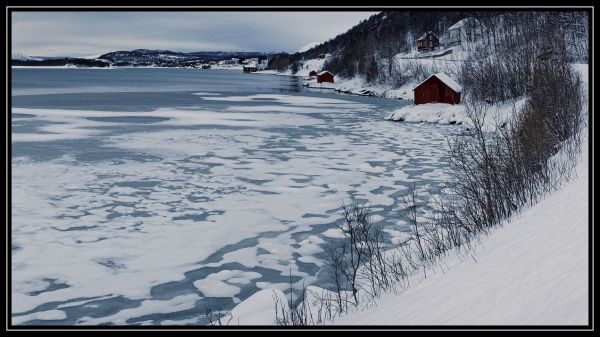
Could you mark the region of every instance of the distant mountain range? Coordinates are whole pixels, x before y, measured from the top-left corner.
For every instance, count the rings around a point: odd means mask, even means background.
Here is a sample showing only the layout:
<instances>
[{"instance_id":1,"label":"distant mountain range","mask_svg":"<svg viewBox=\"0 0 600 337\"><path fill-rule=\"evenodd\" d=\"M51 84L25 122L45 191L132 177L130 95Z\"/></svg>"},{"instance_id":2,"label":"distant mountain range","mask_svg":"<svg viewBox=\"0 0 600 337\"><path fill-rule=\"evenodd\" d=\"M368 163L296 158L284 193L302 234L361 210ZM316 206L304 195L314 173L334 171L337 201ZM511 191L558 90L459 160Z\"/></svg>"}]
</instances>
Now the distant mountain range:
<instances>
[{"instance_id":1,"label":"distant mountain range","mask_svg":"<svg viewBox=\"0 0 600 337\"><path fill-rule=\"evenodd\" d=\"M204 64L226 60L236 59L240 60L251 58L256 58L263 60L273 53L255 52L229 52L221 51L211 52L205 51L184 53L165 50L136 49L131 51L117 51L104 54L96 58L52 57L32 57L16 52L12 54L11 65L16 66L70 66L68 65L83 67L138 67L198 67Z\"/></svg>"}]
</instances>

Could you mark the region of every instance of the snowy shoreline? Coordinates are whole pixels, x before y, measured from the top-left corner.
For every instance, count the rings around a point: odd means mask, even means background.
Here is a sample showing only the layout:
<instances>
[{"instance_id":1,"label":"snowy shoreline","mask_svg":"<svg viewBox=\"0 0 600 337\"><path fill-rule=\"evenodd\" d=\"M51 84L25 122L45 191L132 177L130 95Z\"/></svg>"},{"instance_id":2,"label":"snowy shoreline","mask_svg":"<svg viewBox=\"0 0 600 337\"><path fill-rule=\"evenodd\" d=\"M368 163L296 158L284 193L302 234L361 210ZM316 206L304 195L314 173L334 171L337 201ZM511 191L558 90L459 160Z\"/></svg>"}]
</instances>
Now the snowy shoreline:
<instances>
[{"instance_id":1,"label":"snowy shoreline","mask_svg":"<svg viewBox=\"0 0 600 337\"><path fill-rule=\"evenodd\" d=\"M204 69L188 67L172 67L150 66L121 66L113 67L115 66L99 67L81 67L73 65L53 66L17 66L11 65L11 69L80 69L84 70L86 69L105 70L112 69L110 70L121 69L177 69L200 70L243 70L242 66L230 66L232 67L224 66L213 66L208 69Z\"/></svg>"},{"instance_id":2,"label":"snowy shoreline","mask_svg":"<svg viewBox=\"0 0 600 337\"><path fill-rule=\"evenodd\" d=\"M303 86L309 89L331 91L336 93L392 99L400 100L404 102L413 102L412 91L417 82L413 81L399 88L394 89L381 85L368 85L364 79L358 77L350 79L339 79L334 83L317 83L315 78L311 78L303 75L279 72L274 70L263 70L252 73L262 75L292 76L305 78ZM428 123L444 125L464 125L469 124L465 115L465 108L463 104L452 105L441 103L431 103L416 105L412 104L393 111L385 119L396 122L419 123ZM516 106L517 108L525 101L521 99L490 107L491 118L488 118L488 129L495 127L491 124L500 117L502 121L506 120ZM12 68L25 69L91 69L95 70L142 69L170 69L175 67L142 66L138 67L129 66L125 67L88 67L66 66L12 66ZM192 69L202 71L211 70L241 71L241 66L217 66L210 69ZM176 68L180 69L190 69L192 68Z\"/></svg>"},{"instance_id":3,"label":"snowy shoreline","mask_svg":"<svg viewBox=\"0 0 600 337\"><path fill-rule=\"evenodd\" d=\"M379 85L368 85L365 80L361 78L343 79L336 79L336 82L332 83L317 83L315 78L310 78L305 81L304 86L313 89L320 89L333 90L337 92L361 96L369 96L407 101L413 102L412 90L417 83L415 80L398 88L393 88L389 86Z\"/></svg>"}]
</instances>

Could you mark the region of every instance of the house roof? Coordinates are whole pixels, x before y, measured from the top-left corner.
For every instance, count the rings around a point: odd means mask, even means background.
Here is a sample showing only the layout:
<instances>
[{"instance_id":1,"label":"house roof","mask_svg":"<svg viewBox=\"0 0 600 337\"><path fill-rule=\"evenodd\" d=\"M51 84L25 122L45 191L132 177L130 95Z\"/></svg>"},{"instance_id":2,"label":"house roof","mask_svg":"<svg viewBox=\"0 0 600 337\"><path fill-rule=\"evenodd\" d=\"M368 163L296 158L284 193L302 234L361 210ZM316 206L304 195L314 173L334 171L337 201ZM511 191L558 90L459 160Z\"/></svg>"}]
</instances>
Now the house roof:
<instances>
[{"instance_id":1,"label":"house roof","mask_svg":"<svg viewBox=\"0 0 600 337\"><path fill-rule=\"evenodd\" d=\"M317 75L319 76L323 75L327 73L331 74L333 77L333 74L331 72L327 71L323 71L321 73L320 71Z\"/></svg>"},{"instance_id":2,"label":"house roof","mask_svg":"<svg viewBox=\"0 0 600 337\"><path fill-rule=\"evenodd\" d=\"M453 90L459 94L462 90L462 86L460 85L455 81L447 75L443 73L437 73L430 76L426 79L417 85L413 90L413 91L427 81L432 77L436 77L445 84Z\"/></svg>"},{"instance_id":3,"label":"house roof","mask_svg":"<svg viewBox=\"0 0 600 337\"><path fill-rule=\"evenodd\" d=\"M478 23L478 20L472 17L468 17L460 20L450 27L447 29L450 30L457 29L462 27L466 25L467 24Z\"/></svg>"},{"instance_id":4,"label":"house roof","mask_svg":"<svg viewBox=\"0 0 600 337\"><path fill-rule=\"evenodd\" d=\"M421 40L426 39L429 34L434 36L437 37L432 31L428 31L430 32L427 32L421 35L417 40L417 41Z\"/></svg>"}]
</instances>

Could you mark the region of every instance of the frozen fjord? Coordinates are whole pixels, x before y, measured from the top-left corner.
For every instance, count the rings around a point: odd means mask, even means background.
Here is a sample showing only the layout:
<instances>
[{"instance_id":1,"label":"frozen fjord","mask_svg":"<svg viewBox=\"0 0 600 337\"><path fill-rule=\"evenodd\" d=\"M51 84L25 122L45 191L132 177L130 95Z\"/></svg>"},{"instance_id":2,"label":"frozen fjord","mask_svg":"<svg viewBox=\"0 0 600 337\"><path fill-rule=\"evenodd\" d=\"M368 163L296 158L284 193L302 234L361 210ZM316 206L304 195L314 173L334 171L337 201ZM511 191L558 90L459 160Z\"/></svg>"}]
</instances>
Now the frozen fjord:
<instances>
[{"instance_id":1,"label":"frozen fjord","mask_svg":"<svg viewBox=\"0 0 600 337\"><path fill-rule=\"evenodd\" d=\"M384 223L391 242L397 242L405 226L398 219L397 198L412 181L435 187L444 181L445 138L453 129L423 124L400 124L384 121L388 113L406 103L394 100L326 94L304 90L297 79L283 76L247 75L232 71L207 71L172 69L124 69L104 71L75 69L15 69L13 74L12 147L12 311L14 324L201 324L205 305L228 308L263 288L287 289L291 271L293 282L322 282L318 277L320 253L340 218L342 202L370 202L376 218Z\"/></svg>"}]
</instances>

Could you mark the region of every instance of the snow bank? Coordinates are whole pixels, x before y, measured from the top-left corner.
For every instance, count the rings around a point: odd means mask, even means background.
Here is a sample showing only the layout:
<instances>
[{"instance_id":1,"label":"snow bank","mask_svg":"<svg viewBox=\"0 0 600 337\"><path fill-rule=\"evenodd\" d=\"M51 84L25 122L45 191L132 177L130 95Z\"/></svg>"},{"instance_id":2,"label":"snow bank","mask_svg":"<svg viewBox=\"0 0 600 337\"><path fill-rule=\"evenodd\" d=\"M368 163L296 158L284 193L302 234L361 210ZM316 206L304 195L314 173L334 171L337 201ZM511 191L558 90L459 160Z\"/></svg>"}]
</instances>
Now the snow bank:
<instances>
[{"instance_id":1,"label":"snow bank","mask_svg":"<svg viewBox=\"0 0 600 337\"><path fill-rule=\"evenodd\" d=\"M284 293L277 289L265 289L257 292L236 306L231 312L231 318L230 325L274 325L276 317L275 308L275 298L278 298L281 305L283 305L285 310L288 312L289 308L287 305L288 301ZM221 321L225 324L229 318L225 318Z\"/></svg>"},{"instance_id":2,"label":"snow bank","mask_svg":"<svg viewBox=\"0 0 600 337\"><path fill-rule=\"evenodd\" d=\"M393 86L384 84L368 84L366 80L360 77L356 77L348 79L340 77L336 75L334 79L335 83L317 83L316 78L306 78L304 85L307 87L315 89L321 89L332 90L339 92L364 96L373 96L409 100L413 99L412 90L418 82L411 82L395 89Z\"/></svg>"},{"instance_id":3,"label":"snow bank","mask_svg":"<svg viewBox=\"0 0 600 337\"><path fill-rule=\"evenodd\" d=\"M403 107L392 112L387 118L388 120L404 122L414 122L418 123L423 122L441 124L461 124L470 125L470 121L465 114L465 105L461 104L454 105L443 103L429 103L427 104L411 105ZM503 103L488 106L484 123L484 130L493 130L497 127L502 126L513 115L514 111L521 109L522 105L526 102L526 98L520 98L516 100L510 100Z\"/></svg>"},{"instance_id":4,"label":"snow bank","mask_svg":"<svg viewBox=\"0 0 600 337\"><path fill-rule=\"evenodd\" d=\"M404 325L478 325L482 324L539 325L588 325L588 261L588 211L588 157L586 144L577 168L577 178L539 203L485 237L468 258L451 255L445 260L443 265L429 271L426 279L416 275L417 280L411 280L409 289L399 295L390 294L381 298L378 305L365 311L353 313L336 321L335 324Z\"/></svg>"},{"instance_id":5,"label":"snow bank","mask_svg":"<svg viewBox=\"0 0 600 337\"><path fill-rule=\"evenodd\" d=\"M423 122L443 124L461 124L466 121L465 114L465 107L461 104L454 105L442 103L429 103L431 104L410 105L394 111L387 119L395 121L418 122Z\"/></svg>"}]
</instances>

